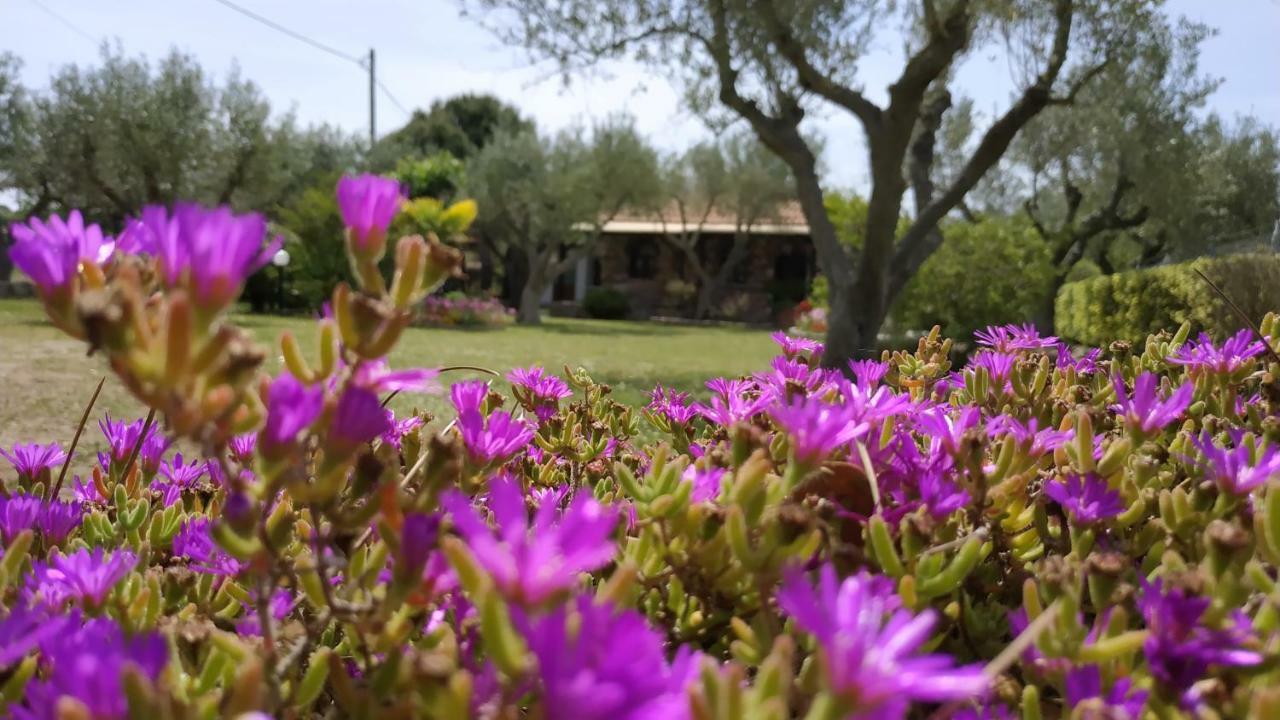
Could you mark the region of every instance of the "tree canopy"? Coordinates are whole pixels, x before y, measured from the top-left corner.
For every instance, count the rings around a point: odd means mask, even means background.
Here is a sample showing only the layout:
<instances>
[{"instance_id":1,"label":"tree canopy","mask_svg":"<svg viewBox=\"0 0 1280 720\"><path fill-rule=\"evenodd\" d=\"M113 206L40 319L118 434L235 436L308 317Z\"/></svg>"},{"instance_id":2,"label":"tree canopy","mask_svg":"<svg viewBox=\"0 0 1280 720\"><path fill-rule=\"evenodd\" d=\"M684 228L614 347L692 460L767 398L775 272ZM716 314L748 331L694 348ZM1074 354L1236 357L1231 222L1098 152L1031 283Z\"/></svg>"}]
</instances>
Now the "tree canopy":
<instances>
[{"instance_id":1,"label":"tree canopy","mask_svg":"<svg viewBox=\"0 0 1280 720\"><path fill-rule=\"evenodd\" d=\"M465 93L433 103L429 110L416 110L404 126L382 138L373 152L371 162L376 167L383 166L392 167L400 157L426 158L441 153L446 153L461 160L467 160L481 150L499 133L514 133L533 130L534 123L521 115L517 108L490 94Z\"/></svg>"},{"instance_id":2,"label":"tree canopy","mask_svg":"<svg viewBox=\"0 0 1280 720\"><path fill-rule=\"evenodd\" d=\"M352 168L358 160L357 147L349 137L329 127L299 128L291 114L275 118L260 90L233 70L222 85L212 81L191 56L174 51L155 64L105 47L99 64L92 67L67 66L55 73L46 92L5 90L14 80L12 59L0 64L0 122L8 132L0 133L0 182L20 196L26 211L38 213L75 207L111 227L144 205L187 199L213 204L228 203L243 209L267 209L313 184L316 178Z\"/></svg>"},{"instance_id":3,"label":"tree canopy","mask_svg":"<svg viewBox=\"0 0 1280 720\"><path fill-rule=\"evenodd\" d=\"M832 302L825 364L842 366L844 358L874 350L879 327L906 283L942 241L937 226L1002 158L1020 131L1045 108L1070 104L1158 10L1145 0L964 0L885 3L874 0L700 0L678 4L657 0L471 0L479 8L497 12L488 22L506 39L561 63L567 72L604 59L626 57L652 64L683 84L695 110L740 118L791 168L822 268L830 280ZM802 131L805 118L816 110L846 113L858 123L866 140L871 181L863 249L853 254L840 242L824 205L817 153ZM1008 55L1021 76L1010 103L979 129L976 142L945 183L934 168L938 131L954 101L951 78L967 56L995 51ZM864 93L861 63L873 43L886 43L885 32L904 27L905 58L883 102ZM900 237L896 232L908 188L914 193L910 226Z\"/></svg>"},{"instance_id":4,"label":"tree canopy","mask_svg":"<svg viewBox=\"0 0 1280 720\"><path fill-rule=\"evenodd\" d=\"M467 190L478 206L477 228L509 257L508 273L516 263L523 267L518 318L523 323L538 323L540 300L549 284L591 250L604 225L626 207L650 207L659 191L657 154L627 117L613 117L595 126L590 133L574 128L549 137L531 131L501 132L468 163Z\"/></svg>"}]
</instances>

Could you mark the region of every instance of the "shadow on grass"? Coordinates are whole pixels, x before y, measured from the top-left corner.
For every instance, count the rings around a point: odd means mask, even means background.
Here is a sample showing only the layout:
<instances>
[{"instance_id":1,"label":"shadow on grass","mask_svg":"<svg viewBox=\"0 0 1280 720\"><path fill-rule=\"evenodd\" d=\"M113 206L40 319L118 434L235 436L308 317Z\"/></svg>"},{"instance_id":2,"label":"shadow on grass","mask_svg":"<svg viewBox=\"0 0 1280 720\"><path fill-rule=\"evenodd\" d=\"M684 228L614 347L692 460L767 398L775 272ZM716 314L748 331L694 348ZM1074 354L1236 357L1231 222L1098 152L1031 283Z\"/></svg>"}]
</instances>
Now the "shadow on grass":
<instances>
[{"instance_id":1,"label":"shadow on grass","mask_svg":"<svg viewBox=\"0 0 1280 720\"><path fill-rule=\"evenodd\" d=\"M679 333L676 329L668 326L643 324L626 322L612 323L606 321L588 322L558 323L544 322L535 328L550 333L569 335L631 336L671 336Z\"/></svg>"}]
</instances>

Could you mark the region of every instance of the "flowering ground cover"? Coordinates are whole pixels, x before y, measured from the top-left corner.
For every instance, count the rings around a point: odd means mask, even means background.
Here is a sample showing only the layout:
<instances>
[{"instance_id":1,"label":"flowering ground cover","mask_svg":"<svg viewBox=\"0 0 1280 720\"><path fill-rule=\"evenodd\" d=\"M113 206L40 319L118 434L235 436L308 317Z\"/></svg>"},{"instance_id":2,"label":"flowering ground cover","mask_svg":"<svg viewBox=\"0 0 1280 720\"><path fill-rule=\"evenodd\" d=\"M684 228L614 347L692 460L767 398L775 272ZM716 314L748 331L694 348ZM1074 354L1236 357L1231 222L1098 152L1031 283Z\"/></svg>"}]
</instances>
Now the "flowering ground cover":
<instances>
[{"instance_id":1,"label":"flowering ground cover","mask_svg":"<svg viewBox=\"0 0 1280 720\"><path fill-rule=\"evenodd\" d=\"M547 368L584 367L598 380L610 384L617 399L632 404L641 403L655 383L662 382L686 391L698 390L705 379L714 375L747 373L768 363L775 347L766 332L728 328L701 329L644 323L547 318L541 327L511 326L500 332L474 332L408 327L389 359L395 365L473 365L505 373L514 368L539 364ZM0 447L38 437L68 441L99 378L111 373L97 358L86 357L83 345L50 325L37 301L0 299L0 378L5 378L0 398ZM293 332L303 344L315 343L316 324L307 318L236 314L231 319L265 346L274 345L281 332ZM113 376L108 378L96 407L95 420L106 411L117 417L138 417L147 411ZM444 395L395 397L390 407L403 414L416 406L438 412L448 408ZM76 461L75 468L86 471L92 454L104 449L103 440L87 433L83 441L90 452ZM441 383L483 376L476 372L460 371L446 375ZM278 352L266 362L273 372L280 368Z\"/></svg>"},{"instance_id":2,"label":"flowering ground cover","mask_svg":"<svg viewBox=\"0 0 1280 720\"><path fill-rule=\"evenodd\" d=\"M913 349L823 370L820 342L777 334L777 356L751 373L710 378L695 394L657 385L643 406L624 404L587 374L532 366L449 386L445 412L408 415L384 407L387 396L438 392L441 368L390 363L417 300L453 271L456 253L415 235L395 242L396 280L387 288L377 270L399 190L394 183L369 176L344 179L338 190L357 287L339 286L311 334L282 333L283 368L268 373L267 352L226 313L245 277L272 253L260 218L191 206L149 208L116 239L72 218L15 226L14 260L36 281L49 320L91 349L153 417L98 423L107 448L84 474L62 477L71 448L44 437L5 447L0 520L0 701L15 718L227 717L768 719L1278 717L1280 658L1280 478L1277 316L1230 338L1190 337L1189 328L1082 353L1024 327L993 327L977 333L978 353L958 368L936 330Z\"/></svg>"}]
</instances>

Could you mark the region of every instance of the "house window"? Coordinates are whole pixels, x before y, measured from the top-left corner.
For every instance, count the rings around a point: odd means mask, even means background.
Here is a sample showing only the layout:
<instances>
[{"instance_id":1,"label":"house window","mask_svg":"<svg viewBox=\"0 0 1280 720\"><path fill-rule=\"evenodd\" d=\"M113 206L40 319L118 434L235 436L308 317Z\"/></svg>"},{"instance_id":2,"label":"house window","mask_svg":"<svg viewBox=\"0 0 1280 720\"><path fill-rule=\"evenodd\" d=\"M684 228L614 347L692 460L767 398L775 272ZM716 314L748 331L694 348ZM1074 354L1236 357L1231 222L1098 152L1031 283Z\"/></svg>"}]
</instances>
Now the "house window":
<instances>
[{"instance_id":1,"label":"house window","mask_svg":"<svg viewBox=\"0 0 1280 720\"><path fill-rule=\"evenodd\" d=\"M633 279L651 279L656 276L659 250L655 239L639 237L630 239L627 245L628 276Z\"/></svg>"}]
</instances>

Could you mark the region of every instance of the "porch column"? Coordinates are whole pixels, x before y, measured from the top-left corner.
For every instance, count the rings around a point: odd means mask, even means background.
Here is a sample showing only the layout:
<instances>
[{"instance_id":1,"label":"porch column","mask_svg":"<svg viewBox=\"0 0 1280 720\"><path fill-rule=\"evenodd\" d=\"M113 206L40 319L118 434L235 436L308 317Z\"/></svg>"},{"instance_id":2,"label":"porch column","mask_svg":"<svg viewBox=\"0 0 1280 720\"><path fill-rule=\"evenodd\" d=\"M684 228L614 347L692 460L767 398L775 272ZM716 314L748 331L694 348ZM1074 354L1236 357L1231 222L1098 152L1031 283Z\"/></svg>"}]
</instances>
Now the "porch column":
<instances>
[{"instance_id":1,"label":"porch column","mask_svg":"<svg viewBox=\"0 0 1280 720\"><path fill-rule=\"evenodd\" d=\"M590 265L591 259L588 257L582 257L577 262L575 266L574 291L574 301L577 303L583 303L590 281Z\"/></svg>"}]
</instances>

